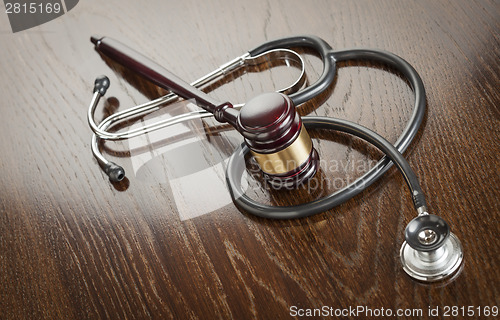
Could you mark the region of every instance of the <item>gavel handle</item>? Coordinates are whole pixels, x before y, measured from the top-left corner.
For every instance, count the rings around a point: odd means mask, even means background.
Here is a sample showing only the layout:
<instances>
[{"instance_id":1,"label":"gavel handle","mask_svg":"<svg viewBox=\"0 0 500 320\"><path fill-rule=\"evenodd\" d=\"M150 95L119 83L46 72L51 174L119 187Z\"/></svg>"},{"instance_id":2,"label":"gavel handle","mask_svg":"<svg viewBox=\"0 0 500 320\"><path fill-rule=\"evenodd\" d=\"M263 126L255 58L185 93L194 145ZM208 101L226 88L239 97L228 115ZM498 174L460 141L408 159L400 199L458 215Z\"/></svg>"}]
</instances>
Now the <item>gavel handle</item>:
<instances>
[{"instance_id":1,"label":"gavel handle","mask_svg":"<svg viewBox=\"0 0 500 320\"><path fill-rule=\"evenodd\" d=\"M91 42L95 44L95 49L102 54L110 58L125 67L139 74L146 79L152 82L160 87L171 91L185 99L194 99L197 105L213 114L218 121L223 122L228 122L236 127L236 121L238 112L232 108L232 104L228 102L221 103L189 84L155 62L131 48L112 38L105 37L91 36Z\"/></svg>"}]
</instances>

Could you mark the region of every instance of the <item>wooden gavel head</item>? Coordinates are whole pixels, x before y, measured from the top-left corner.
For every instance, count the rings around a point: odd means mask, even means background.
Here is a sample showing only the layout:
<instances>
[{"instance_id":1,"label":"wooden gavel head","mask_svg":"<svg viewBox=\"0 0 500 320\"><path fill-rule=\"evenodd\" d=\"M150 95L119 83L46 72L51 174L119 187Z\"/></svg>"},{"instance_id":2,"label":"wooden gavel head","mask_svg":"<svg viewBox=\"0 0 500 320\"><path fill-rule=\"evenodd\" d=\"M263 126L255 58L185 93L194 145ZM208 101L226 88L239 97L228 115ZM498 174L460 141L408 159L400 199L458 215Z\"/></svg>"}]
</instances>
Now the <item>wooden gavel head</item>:
<instances>
[{"instance_id":1,"label":"wooden gavel head","mask_svg":"<svg viewBox=\"0 0 500 320\"><path fill-rule=\"evenodd\" d=\"M277 189L296 187L309 179L316 173L319 161L318 153L313 146L312 141L291 99L286 95L274 92L259 95L246 103L239 113L236 123L237 130L243 135L246 143L264 175L267 182Z\"/></svg>"}]
</instances>

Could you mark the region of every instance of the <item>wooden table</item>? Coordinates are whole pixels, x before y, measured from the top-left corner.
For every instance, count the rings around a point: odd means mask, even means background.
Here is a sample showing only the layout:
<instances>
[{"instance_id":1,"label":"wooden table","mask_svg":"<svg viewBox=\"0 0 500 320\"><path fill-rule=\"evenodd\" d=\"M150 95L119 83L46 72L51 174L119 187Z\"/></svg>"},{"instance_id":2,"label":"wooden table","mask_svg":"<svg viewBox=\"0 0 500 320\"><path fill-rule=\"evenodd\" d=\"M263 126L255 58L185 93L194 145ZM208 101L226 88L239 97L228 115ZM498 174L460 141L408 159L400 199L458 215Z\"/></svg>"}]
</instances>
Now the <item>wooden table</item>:
<instances>
[{"instance_id":1,"label":"wooden table","mask_svg":"<svg viewBox=\"0 0 500 320\"><path fill-rule=\"evenodd\" d=\"M289 319L308 309L327 307L336 312L365 306L374 312L421 309L422 316L398 318L444 319L445 308L474 306L474 320L489 307L499 306L499 204L500 6L498 1L255 1L237 4L233 1L106 1L86 0L61 17L40 26L12 34L6 14L0 14L0 175L0 319L169 319ZM420 74L426 87L428 111L418 134L405 155L421 180L431 211L445 218L464 246L464 269L454 281L427 286L412 280L402 271L398 256L406 224L415 216L405 182L395 168L361 194L332 210L306 219L283 221L260 219L239 211L229 198L224 181L224 162L242 139L226 127L217 126L210 120L193 122L129 142L104 143L104 155L125 167L127 180L112 185L99 168L90 151L91 132L85 116L96 75L107 74L112 85L97 111L96 119L162 95L166 92L99 56L88 39L92 34L108 35L130 45L189 82L267 40L303 33L320 36L336 48L366 47L387 50L407 59ZM394 143L410 117L413 101L412 91L399 75L376 63L339 63L337 79L326 94L298 108L301 114L336 117L361 123ZM248 194L258 201L275 205L289 205L315 199L362 175L382 155L360 140L343 134L313 131L313 137L322 158L322 188L284 192L271 191L256 178L248 175ZM241 102L289 81L294 69L279 67L261 74L243 74L233 82L217 84L211 94L218 98ZM304 50L309 82L316 80L322 67L318 57ZM167 108L169 114L193 107L184 101ZM439 316L428 314L438 306ZM357 318L344 312L344 319Z\"/></svg>"}]
</instances>

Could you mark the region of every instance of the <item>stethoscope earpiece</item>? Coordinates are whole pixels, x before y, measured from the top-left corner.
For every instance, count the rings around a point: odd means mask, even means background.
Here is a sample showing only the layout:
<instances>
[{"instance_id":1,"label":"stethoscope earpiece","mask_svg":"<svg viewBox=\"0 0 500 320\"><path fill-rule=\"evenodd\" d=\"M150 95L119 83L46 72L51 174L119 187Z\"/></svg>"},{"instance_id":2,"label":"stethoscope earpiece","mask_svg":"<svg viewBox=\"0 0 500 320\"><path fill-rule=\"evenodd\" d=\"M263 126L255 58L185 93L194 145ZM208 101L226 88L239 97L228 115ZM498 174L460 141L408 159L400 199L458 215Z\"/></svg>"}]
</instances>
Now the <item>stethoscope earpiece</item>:
<instances>
[{"instance_id":1,"label":"stethoscope earpiece","mask_svg":"<svg viewBox=\"0 0 500 320\"><path fill-rule=\"evenodd\" d=\"M447 223L439 216L428 214L422 214L411 221L408 225L405 231L405 241L402 246L400 252L400 257L403 268L408 275L417 280L428 282L432 282L442 280L451 276L458 270L463 259L463 252L461 244L457 237L451 232Z\"/></svg>"}]
</instances>

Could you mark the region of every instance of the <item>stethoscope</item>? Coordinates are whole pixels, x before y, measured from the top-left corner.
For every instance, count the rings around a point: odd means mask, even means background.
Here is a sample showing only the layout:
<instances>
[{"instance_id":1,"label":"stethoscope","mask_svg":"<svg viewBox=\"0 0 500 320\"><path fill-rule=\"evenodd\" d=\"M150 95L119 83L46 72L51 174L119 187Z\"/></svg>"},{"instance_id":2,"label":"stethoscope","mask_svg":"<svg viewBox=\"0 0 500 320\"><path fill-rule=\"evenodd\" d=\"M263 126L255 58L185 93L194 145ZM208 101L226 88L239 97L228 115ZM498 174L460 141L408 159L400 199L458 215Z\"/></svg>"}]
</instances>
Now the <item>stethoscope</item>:
<instances>
[{"instance_id":1,"label":"stethoscope","mask_svg":"<svg viewBox=\"0 0 500 320\"><path fill-rule=\"evenodd\" d=\"M402 154L414 138L423 120L426 105L424 85L420 77L413 67L400 57L388 52L370 49L355 49L334 51L324 40L314 36L297 36L267 42L225 64L190 85L147 58L119 42L109 38L92 37L96 50L146 78L157 85L174 92L154 100L111 115L98 124L94 120L94 113L99 101L110 85L108 77L103 76L96 78L93 97L88 112L89 124L94 133L92 139L92 151L99 164L112 182L121 181L125 175L123 168L105 158L99 148L99 140L123 140L186 121L214 115L217 121L230 124L244 137L245 142L230 156L226 171L227 184L233 201L241 210L261 217L275 219L289 219L305 217L326 211L354 197L380 178L394 163L402 174L410 190L418 216L409 223L405 230L405 240L399 253L403 269L413 278L427 283L449 278L459 270L463 259L463 251L460 241L450 230L448 225L441 217L429 214L423 193L416 176ZM415 98L414 108L408 123L394 145L376 133L360 125L344 120L326 117L300 117L295 111L295 107L323 93L336 78L336 62L348 60L368 60L385 64L402 73L408 81L414 92ZM244 158L250 152L261 170L266 181L273 187L295 187L312 177L317 170L318 157L307 131L311 129L328 129L347 133L358 137L370 143L386 154L374 167L348 186L334 193L310 202L293 206L271 206L257 202L245 194L241 185L241 180L246 167ZM291 63L301 67L300 77L292 84L276 93L263 94L242 105L234 105L229 102L219 102L197 89L240 68L263 63L270 60L277 60L287 64ZM203 109L157 122L144 127L120 133L108 132L109 128L130 118L144 115L159 109L163 105L179 98L193 99ZM307 47L317 52L323 61L323 71L318 80L304 88L305 72L303 59L290 48Z\"/></svg>"}]
</instances>

